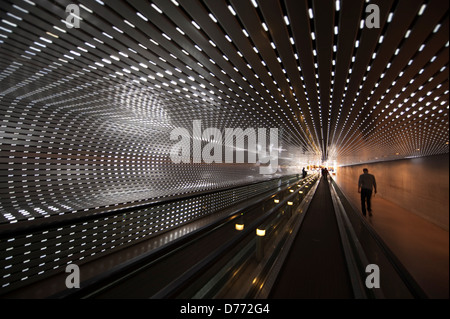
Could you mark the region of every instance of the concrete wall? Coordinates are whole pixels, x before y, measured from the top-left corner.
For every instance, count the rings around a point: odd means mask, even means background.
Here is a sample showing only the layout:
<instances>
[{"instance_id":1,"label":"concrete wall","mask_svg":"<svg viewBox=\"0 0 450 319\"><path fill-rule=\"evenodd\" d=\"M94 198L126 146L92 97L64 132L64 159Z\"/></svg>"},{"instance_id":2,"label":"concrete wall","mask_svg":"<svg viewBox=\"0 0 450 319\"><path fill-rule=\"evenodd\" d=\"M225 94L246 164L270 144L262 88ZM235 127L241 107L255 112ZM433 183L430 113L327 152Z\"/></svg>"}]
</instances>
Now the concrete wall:
<instances>
[{"instance_id":1,"label":"concrete wall","mask_svg":"<svg viewBox=\"0 0 450 319\"><path fill-rule=\"evenodd\" d=\"M448 231L449 229L449 154L384 162L371 163L360 165L347 166L338 168L336 181L341 188L346 192L357 192L357 184L359 175L363 173L362 170L365 166L376 177L378 194L377 195L398 205L439 226Z\"/></svg>"}]
</instances>

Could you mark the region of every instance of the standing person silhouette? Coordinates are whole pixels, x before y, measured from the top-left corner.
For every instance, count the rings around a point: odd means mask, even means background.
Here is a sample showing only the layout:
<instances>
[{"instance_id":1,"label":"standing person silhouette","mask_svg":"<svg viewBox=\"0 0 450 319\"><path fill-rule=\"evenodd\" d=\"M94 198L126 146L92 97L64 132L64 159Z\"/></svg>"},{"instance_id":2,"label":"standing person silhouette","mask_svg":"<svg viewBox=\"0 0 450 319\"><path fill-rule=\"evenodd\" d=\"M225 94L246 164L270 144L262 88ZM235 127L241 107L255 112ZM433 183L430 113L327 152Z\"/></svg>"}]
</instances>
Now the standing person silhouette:
<instances>
[{"instance_id":1,"label":"standing person silhouette","mask_svg":"<svg viewBox=\"0 0 450 319\"><path fill-rule=\"evenodd\" d=\"M307 175L307 173L304 167L303 167L302 172L302 176L304 179Z\"/></svg>"},{"instance_id":2,"label":"standing person silhouette","mask_svg":"<svg viewBox=\"0 0 450 319\"><path fill-rule=\"evenodd\" d=\"M368 173L368 169L364 167L363 172L359 177L358 186L358 191L361 195L361 200L362 212L365 217L366 215L366 202L367 204L367 211L369 212L369 216L372 216L371 201L372 192L374 189L375 195L377 192L376 181L374 175Z\"/></svg>"},{"instance_id":3,"label":"standing person silhouette","mask_svg":"<svg viewBox=\"0 0 450 319\"><path fill-rule=\"evenodd\" d=\"M325 182L328 183L328 172L327 168L322 168L322 176Z\"/></svg>"}]
</instances>

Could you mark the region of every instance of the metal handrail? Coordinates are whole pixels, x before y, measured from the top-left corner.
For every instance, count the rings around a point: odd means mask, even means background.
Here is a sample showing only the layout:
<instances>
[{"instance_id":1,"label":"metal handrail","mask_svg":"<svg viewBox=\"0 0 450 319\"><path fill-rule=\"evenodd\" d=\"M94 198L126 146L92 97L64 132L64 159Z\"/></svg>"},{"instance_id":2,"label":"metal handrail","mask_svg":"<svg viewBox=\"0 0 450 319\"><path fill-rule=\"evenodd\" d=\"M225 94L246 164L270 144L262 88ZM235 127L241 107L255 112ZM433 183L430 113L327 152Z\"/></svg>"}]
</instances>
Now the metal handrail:
<instances>
[{"instance_id":1,"label":"metal handrail","mask_svg":"<svg viewBox=\"0 0 450 319\"><path fill-rule=\"evenodd\" d=\"M347 198L339 188L336 183L333 179L331 179L333 187L336 188L335 192L338 197L342 196L353 209L352 213L356 215L362 223L372 238L378 246L381 249L385 256L393 267L398 275L414 298L419 299L427 299L428 297L421 287L417 283L414 279L409 272L395 255L388 247L378 234L360 214L356 214L355 212L358 211L354 206ZM349 223L351 228L352 226L350 221L348 218L348 212L344 208L340 200L339 201L343 214L344 218L346 218L346 223ZM381 298L384 296L378 292L375 298ZM352 237L356 238L356 242L359 243L356 234L353 233ZM363 248L357 248L361 251ZM337 193L340 192L341 196Z\"/></svg>"},{"instance_id":2,"label":"metal handrail","mask_svg":"<svg viewBox=\"0 0 450 319\"><path fill-rule=\"evenodd\" d=\"M149 259L154 260L167 254L172 252L176 249L180 249L184 245L192 243L192 241L204 236L218 227L233 220L239 216L242 210L248 209L253 206L257 205L278 193L282 192L292 186L287 184L287 186L274 192L274 189L264 192L265 196L257 195L255 199L244 206L232 210L227 216L217 220L210 224L202 227L161 247L143 255L137 257L95 277L83 283L81 288L71 291L64 291L53 296L50 298L77 298L77 296L84 296L93 294L92 290L101 290L105 281L114 281L118 282L123 280L142 268L146 268ZM299 179L295 184L303 180ZM288 175L292 177L298 175ZM102 286L99 288L94 288L98 286Z\"/></svg>"},{"instance_id":3,"label":"metal handrail","mask_svg":"<svg viewBox=\"0 0 450 319\"><path fill-rule=\"evenodd\" d=\"M302 200L299 207L296 209L302 214L293 220L288 229L289 231L276 247L279 251L279 253L269 265L269 261L264 267L266 271L265 277L261 280L263 283L263 288L255 290L256 286L246 292L245 298L265 299L269 296L278 276L294 242L303 222L306 213L314 196L321 178L318 178L307 194Z\"/></svg>"},{"instance_id":4,"label":"metal handrail","mask_svg":"<svg viewBox=\"0 0 450 319\"><path fill-rule=\"evenodd\" d=\"M329 184L333 204L339 231L340 237L349 274L353 292L356 299L367 299L368 295L364 287L360 269L361 265L357 262L361 260L363 264L368 264L366 255L362 249L358 239L355 234L349 221L346 215L345 210L337 195L336 191L333 184Z\"/></svg>"},{"instance_id":5,"label":"metal handrail","mask_svg":"<svg viewBox=\"0 0 450 319\"><path fill-rule=\"evenodd\" d=\"M277 217L268 219L261 225L257 228L266 232L264 237L256 236L244 247L224 266L217 273L214 277L210 279L200 290L196 292L193 298L203 298L207 296L214 298L221 293L224 284L228 285L236 273L249 262L254 254L258 258L259 249L264 249L263 241L271 234L266 230L272 228L273 224L277 222ZM283 263L284 259L279 257L289 249L285 243L292 239L292 233L287 230L283 238L275 239L275 246L274 251L279 249L282 245L283 252L279 254L273 254L268 258L264 258L247 278L260 278L259 282L264 282L263 286L265 291L271 286L278 273L274 268L274 264ZM242 288L233 298L249 299L250 298L266 298L267 294L261 297L261 289L255 293L253 288L257 285L254 285ZM312 175L305 179L302 179L303 185L297 185L298 187L293 194L277 206L286 207L286 203L290 201L298 191L304 190L315 177L316 176ZM302 212L306 210L309 205L310 200L315 190L316 183L302 200L296 210ZM293 229L300 226L304 214L293 220L288 216L288 228ZM267 283L269 276L272 284ZM287 221L283 218L279 222Z\"/></svg>"},{"instance_id":6,"label":"metal handrail","mask_svg":"<svg viewBox=\"0 0 450 319\"><path fill-rule=\"evenodd\" d=\"M234 247L245 238L252 233L254 233L257 228L269 219L276 212L281 208L286 205L287 202L298 194L294 192L285 198L272 208L261 216L250 225L243 230L232 240L227 242L212 254L207 257L183 274L174 280L167 286L159 292L151 297L152 299L173 298L180 291L206 270L209 267L216 262L223 256L233 247Z\"/></svg>"}]
</instances>

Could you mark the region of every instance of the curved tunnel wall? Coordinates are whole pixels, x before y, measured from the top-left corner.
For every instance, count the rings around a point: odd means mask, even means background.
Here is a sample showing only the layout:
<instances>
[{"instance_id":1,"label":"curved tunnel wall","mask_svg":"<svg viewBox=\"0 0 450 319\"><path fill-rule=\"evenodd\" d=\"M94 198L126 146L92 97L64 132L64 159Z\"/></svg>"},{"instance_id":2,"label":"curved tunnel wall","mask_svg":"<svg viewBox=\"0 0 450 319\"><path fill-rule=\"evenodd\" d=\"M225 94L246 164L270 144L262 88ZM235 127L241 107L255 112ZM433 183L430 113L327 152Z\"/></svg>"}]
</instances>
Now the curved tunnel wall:
<instances>
[{"instance_id":1,"label":"curved tunnel wall","mask_svg":"<svg viewBox=\"0 0 450 319\"><path fill-rule=\"evenodd\" d=\"M117 100L117 96L109 101L97 101L98 92L94 91L71 103L50 101L31 102L25 98L10 98L0 95L0 162L1 168L0 191L2 199L0 203L0 223L13 222L122 203L127 203L152 200L178 195L228 187L300 172L299 157L288 152L292 144L283 132L283 127L266 119L254 121L251 113L231 117L232 111L226 112L218 107L205 112L205 105L169 105L165 99L151 95L147 90L130 85L123 99ZM202 128L215 127L222 131L226 128L251 127L278 128L280 148L279 171L269 175L260 174L259 163L248 163L248 152L245 152L245 162L240 164L194 162L190 153L190 163L175 164L170 156L172 147L178 142L170 139L172 130L177 127L185 128L192 133L193 120L202 120ZM242 136L236 136L236 140L247 139ZM267 142L271 138L267 129ZM203 139L202 146L208 142Z\"/></svg>"},{"instance_id":2,"label":"curved tunnel wall","mask_svg":"<svg viewBox=\"0 0 450 319\"><path fill-rule=\"evenodd\" d=\"M207 165L192 163L174 166L168 156L171 146L170 133L175 127L190 128L193 120L201 120L205 128L279 128L280 175L300 172L303 165L338 158L346 165L380 158L389 159L417 154L421 156L448 153L448 5L446 1L382 2L380 7L383 18L378 31L360 24L366 14L362 0L338 8L335 4L313 5L314 1L228 1L99 1L89 0L80 5L81 20L79 27L71 27L65 1L2 1L0 33L0 195L0 222L10 222L122 202L137 201L229 186L266 178L258 172L258 165Z\"/></svg>"}]
</instances>

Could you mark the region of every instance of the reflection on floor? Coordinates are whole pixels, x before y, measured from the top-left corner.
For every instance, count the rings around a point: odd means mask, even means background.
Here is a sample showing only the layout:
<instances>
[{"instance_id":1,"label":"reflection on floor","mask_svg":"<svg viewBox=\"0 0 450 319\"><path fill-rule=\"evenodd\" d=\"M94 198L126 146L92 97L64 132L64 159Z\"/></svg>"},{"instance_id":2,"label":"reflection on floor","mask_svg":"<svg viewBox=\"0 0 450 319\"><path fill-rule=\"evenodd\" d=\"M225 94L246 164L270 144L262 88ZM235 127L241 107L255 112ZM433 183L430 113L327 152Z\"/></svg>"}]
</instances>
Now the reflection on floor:
<instances>
[{"instance_id":1,"label":"reflection on floor","mask_svg":"<svg viewBox=\"0 0 450 319\"><path fill-rule=\"evenodd\" d=\"M375 195L372 199L373 217L367 217L369 222L414 278L430 298L449 298L449 232L416 215L389 201ZM353 185L347 185L337 178L336 181L347 197L356 208L360 209L360 197L357 191L357 182Z\"/></svg>"}]
</instances>

